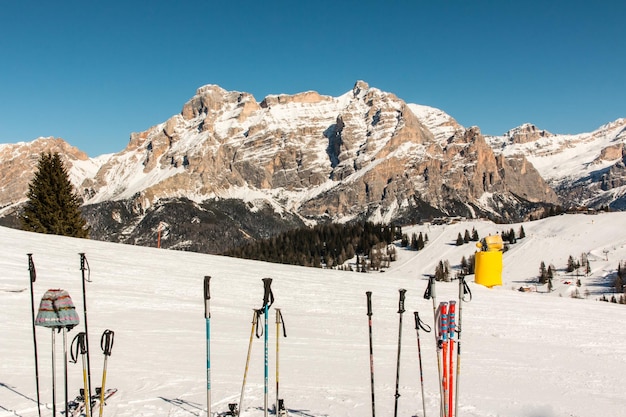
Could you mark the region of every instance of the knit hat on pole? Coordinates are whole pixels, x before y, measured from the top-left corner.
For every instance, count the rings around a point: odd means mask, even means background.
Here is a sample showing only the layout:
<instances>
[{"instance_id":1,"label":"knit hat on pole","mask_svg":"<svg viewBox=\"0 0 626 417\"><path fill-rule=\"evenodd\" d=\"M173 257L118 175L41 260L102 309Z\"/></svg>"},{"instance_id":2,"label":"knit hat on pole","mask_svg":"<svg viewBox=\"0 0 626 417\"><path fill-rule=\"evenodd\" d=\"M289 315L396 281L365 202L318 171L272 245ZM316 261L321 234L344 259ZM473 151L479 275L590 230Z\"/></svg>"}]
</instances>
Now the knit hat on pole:
<instances>
[{"instance_id":1,"label":"knit hat on pole","mask_svg":"<svg viewBox=\"0 0 626 417\"><path fill-rule=\"evenodd\" d=\"M67 291L60 289L49 289L42 298L37 316L35 322L36 325L52 328L61 328L66 327L68 330L79 324L79 317L76 312L75 307Z\"/></svg>"}]
</instances>

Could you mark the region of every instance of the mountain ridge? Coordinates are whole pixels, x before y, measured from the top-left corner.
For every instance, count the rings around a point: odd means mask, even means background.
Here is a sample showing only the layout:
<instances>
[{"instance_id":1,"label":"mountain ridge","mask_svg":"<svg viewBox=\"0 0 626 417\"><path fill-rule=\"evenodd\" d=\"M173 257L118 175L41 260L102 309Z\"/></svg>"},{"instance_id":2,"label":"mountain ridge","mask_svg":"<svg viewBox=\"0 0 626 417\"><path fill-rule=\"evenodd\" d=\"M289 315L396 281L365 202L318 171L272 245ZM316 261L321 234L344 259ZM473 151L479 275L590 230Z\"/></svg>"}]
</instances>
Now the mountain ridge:
<instances>
[{"instance_id":1,"label":"mountain ridge","mask_svg":"<svg viewBox=\"0 0 626 417\"><path fill-rule=\"evenodd\" d=\"M96 236L118 242L135 235L133 242L146 242L157 226L141 225L146 216L162 209L166 201L183 203L189 219L201 218L206 202L214 211L223 202L234 199L254 213L271 211L272 223L278 225L283 218L290 227L329 221L345 222L359 220L412 223L435 216L486 217L505 222L522 220L541 215L548 207L576 200L575 195L580 186L549 174L549 159L531 146L550 148L550 141L572 142L528 124L513 129L500 137L484 137L477 126L465 128L441 110L426 106L406 103L393 94L371 87L363 81L357 81L351 90L338 97L324 96L312 91L289 95L268 95L260 103L249 93L226 90L211 84L198 88L195 95L184 104L180 113L142 132L131 134L127 147L119 152L92 159L53 140L49 146L0 145L0 158L6 169L0 169L1 211L5 216L25 199L25 172L32 170L40 151L59 151L67 164L70 176L84 202ZM611 159L604 167L608 174L596 181L604 195L619 188L621 171L618 161ZM230 225L242 231L233 244L258 235L239 224ZM133 218L130 232L122 225L112 227L123 212ZM576 135L577 143L589 143L602 134ZM618 131L626 122L619 118L610 132ZM616 134L612 145L619 148L623 134ZM605 150L604 156L614 158L617 151ZM115 233L98 232L113 229ZM267 230L269 235L280 230Z\"/></svg>"}]
</instances>

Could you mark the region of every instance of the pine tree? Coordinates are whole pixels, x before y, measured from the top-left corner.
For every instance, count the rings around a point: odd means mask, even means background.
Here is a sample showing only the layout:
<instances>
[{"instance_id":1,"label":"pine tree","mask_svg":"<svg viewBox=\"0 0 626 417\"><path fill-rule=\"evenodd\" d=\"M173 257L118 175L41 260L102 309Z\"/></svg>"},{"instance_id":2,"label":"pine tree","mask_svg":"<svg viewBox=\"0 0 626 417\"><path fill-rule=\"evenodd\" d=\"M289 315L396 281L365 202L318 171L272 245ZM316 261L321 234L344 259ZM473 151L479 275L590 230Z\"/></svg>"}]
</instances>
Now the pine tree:
<instances>
[{"instance_id":1,"label":"pine tree","mask_svg":"<svg viewBox=\"0 0 626 417\"><path fill-rule=\"evenodd\" d=\"M567 265L566 272L573 272L575 269L575 262L573 256L570 255L568 259Z\"/></svg>"},{"instance_id":2,"label":"pine tree","mask_svg":"<svg viewBox=\"0 0 626 417\"><path fill-rule=\"evenodd\" d=\"M544 262L545 261L541 261L540 266L539 283L544 284L547 280L547 273L546 266Z\"/></svg>"},{"instance_id":3,"label":"pine tree","mask_svg":"<svg viewBox=\"0 0 626 417\"><path fill-rule=\"evenodd\" d=\"M475 242L479 241L480 239L478 233L474 227L472 230L472 235L471 240Z\"/></svg>"},{"instance_id":4,"label":"pine tree","mask_svg":"<svg viewBox=\"0 0 626 417\"><path fill-rule=\"evenodd\" d=\"M463 236L464 243L468 243L471 239L469 231L466 229L465 228L464 238Z\"/></svg>"},{"instance_id":5,"label":"pine tree","mask_svg":"<svg viewBox=\"0 0 626 417\"><path fill-rule=\"evenodd\" d=\"M464 244L464 241L462 236L460 232L459 231L456 242L456 246L460 246Z\"/></svg>"},{"instance_id":6,"label":"pine tree","mask_svg":"<svg viewBox=\"0 0 626 417\"><path fill-rule=\"evenodd\" d=\"M28 200L20 217L23 229L29 231L50 234L84 238L88 237L89 230L80 210L81 203L71 184L67 171L62 162L58 153L42 153L38 162L38 168L30 184L27 194Z\"/></svg>"},{"instance_id":7,"label":"pine tree","mask_svg":"<svg viewBox=\"0 0 626 417\"><path fill-rule=\"evenodd\" d=\"M521 239L525 238L526 234L525 236L525 232L523 226L524 225L520 225L520 227L518 235L519 239Z\"/></svg>"}]
</instances>

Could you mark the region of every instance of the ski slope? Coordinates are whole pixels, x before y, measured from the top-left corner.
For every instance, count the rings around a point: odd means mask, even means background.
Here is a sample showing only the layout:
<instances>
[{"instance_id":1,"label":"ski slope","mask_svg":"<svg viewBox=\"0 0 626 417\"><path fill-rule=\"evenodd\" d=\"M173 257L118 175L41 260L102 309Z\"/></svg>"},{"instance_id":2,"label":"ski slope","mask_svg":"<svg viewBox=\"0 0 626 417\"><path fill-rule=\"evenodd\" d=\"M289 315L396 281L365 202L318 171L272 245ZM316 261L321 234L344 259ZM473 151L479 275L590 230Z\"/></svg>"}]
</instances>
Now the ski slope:
<instances>
[{"instance_id":1,"label":"ski slope","mask_svg":"<svg viewBox=\"0 0 626 417\"><path fill-rule=\"evenodd\" d=\"M405 233L426 232L430 240L420 253L398 248L398 259L386 272L358 273L280 265L238 259L36 234L0 227L0 416L37 417L27 252L32 254L38 275L34 287L36 307L46 289L61 288L70 292L82 322L68 334L68 343L82 328L83 313L80 253L86 254L91 282L86 282L92 385L101 386L103 358L99 341L104 329L115 330L115 342L109 359L106 386L120 389L104 409L104 416L206 416L206 344L203 291L203 276L211 275L211 390L213 414L226 412L230 403L239 401L254 309L262 307L264 277L272 277L275 302L269 314L269 404L275 403L275 308L281 308L288 337L280 339L280 393L291 416L318 417L361 417L371 415L368 323L365 292L372 290L376 415L393 416L398 335L398 289L407 288L404 317L398 410L398 416L422 416L417 343L412 311L418 311L427 324L433 325L432 301L422 298L428 278L439 260L448 259L453 267L476 250L472 245L454 246L457 234L475 228L481 237L512 228L517 232L520 225L497 225L484 221L469 221L451 225L405 227ZM626 373L626 306L596 301L603 292L611 295L610 283L620 260L626 260L626 212L595 215L566 215L523 224L526 236L504 254L503 286L487 289L467 279L474 298L463 305L462 346L458 417L587 417L624 415L623 377ZM254 338L242 417L263 416L264 371L263 340ZM434 336L420 331L427 416L438 416L439 395ZM51 416L51 330L37 327L42 415ZM579 257L584 251L591 260L592 275L582 278L580 292L589 291L588 299L572 299L572 277L563 272L569 256ZM537 277L541 260L559 269L553 293L516 291ZM57 410L63 410L62 337L57 337ZM83 385L81 361L69 365L70 399ZM437 282L437 302L457 299L458 284Z\"/></svg>"}]
</instances>

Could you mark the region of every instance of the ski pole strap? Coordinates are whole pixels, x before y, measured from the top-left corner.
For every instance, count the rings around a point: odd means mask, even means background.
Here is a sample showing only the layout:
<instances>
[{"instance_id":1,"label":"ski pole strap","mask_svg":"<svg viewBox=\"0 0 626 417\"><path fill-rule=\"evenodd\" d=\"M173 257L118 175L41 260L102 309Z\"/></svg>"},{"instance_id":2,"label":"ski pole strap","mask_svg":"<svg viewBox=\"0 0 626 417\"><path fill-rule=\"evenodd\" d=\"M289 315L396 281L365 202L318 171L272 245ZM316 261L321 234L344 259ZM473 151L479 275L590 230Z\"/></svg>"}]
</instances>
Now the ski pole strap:
<instances>
[{"instance_id":1,"label":"ski pole strap","mask_svg":"<svg viewBox=\"0 0 626 417\"><path fill-rule=\"evenodd\" d=\"M71 352L71 358L70 363L76 363L78 358L79 353L82 355L87 353L85 341L85 333L80 331L74 338L71 343L70 354Z\"/></svg>"},{"instance_id":2,"label":"ski pole strap","mask_svg":"<svg viewBox=\"0 0 626 417\"><path fill-rule=\"evenodd\" d=\"M432 331L431 327L421 320L417 311L414 312L416 330L422 329L423 330L428 333Z\"/></svg>"},{"instance_id":3,"label":"ski pole strap","mask_svg":"<svg viewBox=\"0 0 626 417\"><path fill-rule=\"evenodd\" d=\"M264 284L264 289L263 308L267 307L270 308L274 301L274 296L271 290L271 288L272 278L263 278L262 280Z\"/></svg>"},{"instance_id":4,"label":"ski pole strap","mask_svg":"<svg viewBox=\"0 0 626 417\"><path fill-rule=\"evenodd\" d=\"M287 337L286 332L285 323L283 318L281 309L276 308L276 323L278 324L282 324L283 336L283 337Z\"/></svg>"},{"instance_id":5,"label":"ski pole strap","mask_svg":"<svg viewBox=\"0 0 626 417\"><path fill-rule=\"evenodd\" d=\"M101 339L101 347L105 356L111 356L112 346L113 348L114 336L114 332L111 330L106 329L103 333Z\"/></svg>"},{"instance_id":6,"label":"ski pole strap","mask_svg":"<svg viewBox=\"0 0 626 417\"><path fill-rule=\"evenodd\" d=\"M256 331L255 333L257 338L259 338L264 335L263 334L263 327L258 325L258 322L260 318L264 313L264 309L256 309L253 318L253 327L254 325Z\"/></svg>"},{"instance_id":7,"label":"ski pole strap","mask_svg":"<svg viewBox=\"0 0 626 417\"><path fill-rule=\"evenodd\" d=\"M429 276L429 282L424 294L424 299L430 299L434 297L435 297L435 290L434 285L435 277L433 276Z\"/></svg>"},{"instance_id":8,"label":"ski pole strap","mask_svg":"<svg viewBox=\"0 0 626 417\"><path fill-rule=\"evenodd\" d=\"M32 258L32 254L30 253L26 255L28 256L28 259L29 268L30 278L31 282L34 283L36 280L36 271L33 259Z\"/></svg>"},{"instance_id":9,"label":"ski pole strap","mask_svg":"<svg viewBox=\"0 0 626 417\"><path fill-rule=\"evenodd\" d=\"M371 319L372 313L372 308L371 297L372 293L371 291L367 291L366 293L367 301L367 314Z\"/></svg>"},{"instance_id":10,"label":"ski pole strap","mask_svg":"<svg viewBox=\"0 0 626 417\"><path fill-rule=\"evenodd\" d=\"M462 288L462 292L461 301L469 302L472 300L472 296L471 291L467 283L464 278L461 278L462 282L461 281ZM469 294L469 299L466 299L464 295Z\"/></svg>"}]
</instances>

